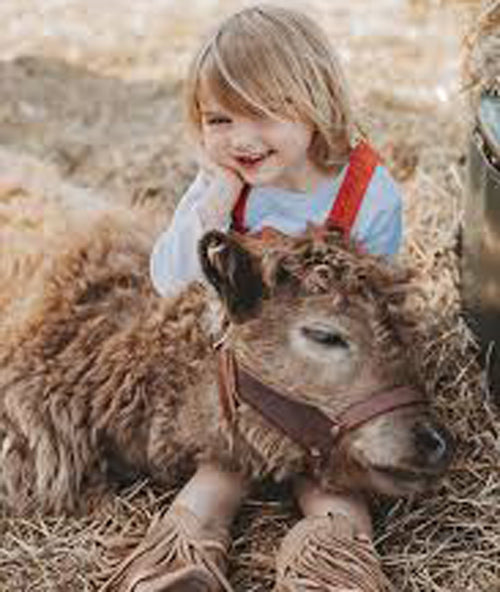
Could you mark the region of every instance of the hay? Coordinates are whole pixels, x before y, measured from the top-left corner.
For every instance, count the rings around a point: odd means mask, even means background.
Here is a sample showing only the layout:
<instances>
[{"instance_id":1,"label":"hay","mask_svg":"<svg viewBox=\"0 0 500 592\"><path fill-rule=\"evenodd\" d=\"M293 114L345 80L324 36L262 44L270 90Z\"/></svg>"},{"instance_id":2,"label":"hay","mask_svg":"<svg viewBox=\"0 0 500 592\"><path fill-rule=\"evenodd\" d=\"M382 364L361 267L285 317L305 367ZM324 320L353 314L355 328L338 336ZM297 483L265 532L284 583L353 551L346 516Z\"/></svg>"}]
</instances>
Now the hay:
<instances>
[{"instance_id":1,"label":"hay","mask_svg":"<svg viewBox=\"0 0 500 592\"><path fill-rule=\"evenodd\" d=\"M482 9L474 25L465 40L465 51L463 67L465 84L475 102L481 92L500 93L500 0L483 0Z\"/></svg>"},{"instance_id":2,"label":"hay","mask_svg":"<svg viewBox=\"0 0 500 592\"><path fill-rule=\"evenodd\" d=\"M338 41L358 103L367 106L364 124L404 189L407 232L404 255L418 269L427 304L422 311L422 322L445 332L431 340L421 365L429 390L436 393L436 404L457 439L457 457L439 490L418 498L375 503L376 541L386 573L400 592L500 592L500 419L487 391L476 358L477 348L459 313L458 278L454 239L463 215L464 159L468 127L465 97L460 94L459 65L459 39L479 5L428 0L410 0L398 11L391 2L356 0L346 5L317 1L308 4ZM78 64L91 64L95 73L84 75L73 66L68 71L44 59L72 49L52 36L49 51L30 38L39 69L25 70L17 63L2 64L0 90L0 135L8 146L43 157L45 141L51 149L44 153L66 179L120 194L120 200L156 194L168 210L192 170L175 121L171 138L167 130L155 130L151 111L178 88L150 95L130 80L169 57L164 40L152 30L144 53L133 53L138 42L119 32L121 11L127 13L129 3L113 0L119 11L114 15L111 1L105 11L125 49L120 55L118 45L92 44L92 36L79 38ZM73 592L96 590L102 581L98 567L108 555L104 543L115 535L129 534L132 538L145 532L155 512L170 502L176 492L159 492L146 482L100 501L89 515L81 518L0 516L0 591ZM270 591L274 578L274 554L283 535L299 517L282 489L268 483L255 490L244 505L233 530L230 579L237 592ZM491 33L489 13L497 1L484 6L465 51L471 53L471 87L482 88L498 81L499 62L484 57L498 41ZM129 98L140 108L129 117L142 123L127 134L127 122L116 115ZM25 36L21 26L18 39L8 26L2 44L9 42L12 56L20 55ZM190 31L181 40L182 60L204 23L201 17L198 30L189 20ZM88 23L98 18L102 2L73 2L67 5L89 7ZM55 101L70 97L65 109L59 110ZM57 2L51 2L53 24L57 22ZM14 3L7 3L0 9L15 13ZM45 88L48 98L34 93L37 88ZM154 1L158 21L162 2ZM34 26L36 14L22 26ZM175 162L173 171L162 158ZM105 76L116 76L108 86ZM19 96L29 106L19 107ZM160 117L169 119L168 108ZM177 59L174 47L170 59Z\"/></svg>"}]
</instances>

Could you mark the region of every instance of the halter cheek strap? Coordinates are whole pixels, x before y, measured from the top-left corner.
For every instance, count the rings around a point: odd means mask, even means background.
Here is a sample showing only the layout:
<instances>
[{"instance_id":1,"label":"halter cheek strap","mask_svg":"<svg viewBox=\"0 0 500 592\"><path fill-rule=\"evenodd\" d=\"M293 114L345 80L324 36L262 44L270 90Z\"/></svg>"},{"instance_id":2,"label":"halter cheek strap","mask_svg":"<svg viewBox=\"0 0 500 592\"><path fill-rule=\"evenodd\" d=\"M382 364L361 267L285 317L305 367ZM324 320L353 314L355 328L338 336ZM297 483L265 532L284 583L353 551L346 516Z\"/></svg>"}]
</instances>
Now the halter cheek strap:
<instances>
[{"instance_id":1,"label":"halter cheek strap","mask_svg":"<svg viewBox=\"0 0 500 592\"><path fill-rule=\"evenodd\" d=\"M325 221L325 226L333 226L341 229L346 237L350 234L365 195L376 168L380 161L379 156L366 141L361 141L352 151L347 170L345 176L332 207ZM234 207L232 214L232 230L243 234L249 231L245 223L245 216L250 186L245 185Z\"/></svg>"},{"instance_id":2,"label":"halter cheek strap","mask_svg":"<svg viewBox=\"0 0 500 592\"><path fill-rule=\"evenodd\" d=\"M237 418L237 407L243 402L249 405L267 421L301 447L322 465L327 463L334 449L345 435L377 417L405 407L427 404L423 393L404 385L392 385L380 390L367 392L364 399L346 406L336 414L328 415L313 405L296 399L289 393L275 387L260 377L250 368L240 363L232 351L223 344L216 350L219 399L222 416L228 425L233 425Z\"/></svg>"}]
</instances>

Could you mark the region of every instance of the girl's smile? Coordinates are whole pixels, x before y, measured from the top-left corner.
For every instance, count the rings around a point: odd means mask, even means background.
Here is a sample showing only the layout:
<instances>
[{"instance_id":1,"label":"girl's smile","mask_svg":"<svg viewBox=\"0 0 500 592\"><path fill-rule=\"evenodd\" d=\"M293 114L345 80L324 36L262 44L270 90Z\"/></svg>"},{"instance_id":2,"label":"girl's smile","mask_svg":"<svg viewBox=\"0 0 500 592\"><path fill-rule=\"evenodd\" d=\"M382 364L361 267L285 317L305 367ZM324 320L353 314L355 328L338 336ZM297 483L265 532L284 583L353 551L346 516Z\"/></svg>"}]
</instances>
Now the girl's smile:
<instances>
[{"instance_id":1,"label":"girl's smile","mask_svg":"<svg viewBox=\"0 0 500 592\"><path fill-rule=\"evenodd\" d=\"M256 171L268 158L276 153L274 150L266 150L268 151L257 153L251 153L234 156L240 168L245 171L249 174Z\"/></svg>"}]
</instances>

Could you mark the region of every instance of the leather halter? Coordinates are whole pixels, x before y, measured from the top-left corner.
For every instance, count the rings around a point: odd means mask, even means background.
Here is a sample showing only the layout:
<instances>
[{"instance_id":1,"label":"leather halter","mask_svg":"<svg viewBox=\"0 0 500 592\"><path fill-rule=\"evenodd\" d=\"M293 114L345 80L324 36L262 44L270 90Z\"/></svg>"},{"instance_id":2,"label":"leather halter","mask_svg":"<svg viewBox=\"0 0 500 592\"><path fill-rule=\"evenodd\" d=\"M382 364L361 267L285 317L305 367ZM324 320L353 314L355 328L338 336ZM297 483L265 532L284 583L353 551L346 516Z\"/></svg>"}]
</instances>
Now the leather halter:
<instances>
[{"instance_id":1,"label":"leather halter","mask_svg":"<svg viewBox=\"0 0 500 592\"><path fill-rule=\"evenodd\" d=\"M425 404L426 400L423 394L407 386L400 386L369 393L366 399L351 405L334 417L329 416L313 405L295 400L288 395L260 379L255 373L239 361L230 349L223 345L217 348L219 398L223 417L231 424L235 421L237 408L240 402L246 403L258 412L271 424L300 446L312 457L323 463L330 457L333 447L338 444L344 435L379 416L404 407Z\"/></svg>"}]
</instances>

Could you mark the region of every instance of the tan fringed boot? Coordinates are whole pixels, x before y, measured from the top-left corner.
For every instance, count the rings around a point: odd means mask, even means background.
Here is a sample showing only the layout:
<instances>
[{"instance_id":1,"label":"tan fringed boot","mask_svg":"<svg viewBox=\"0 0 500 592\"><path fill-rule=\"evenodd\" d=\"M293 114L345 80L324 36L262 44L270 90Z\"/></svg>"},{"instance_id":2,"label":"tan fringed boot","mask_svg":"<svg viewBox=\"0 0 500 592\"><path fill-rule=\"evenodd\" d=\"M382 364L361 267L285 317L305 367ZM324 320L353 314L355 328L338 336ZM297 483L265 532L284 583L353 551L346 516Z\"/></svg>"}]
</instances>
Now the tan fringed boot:
<instances>
[{"instance_id":1,"label":"tan fringed boot","mask_svg":"<svg viewBox=\"0 0 500 592\"><path fill-rule=\"evenodd\" d=\"M200 468L179 494L168 511L163 516L157 516L139 545L113 572L111 576L99 592L232 592L232 588L225 576L229 538L229 527L240 501L243 490L242 480L238 475L223 472L214 467L208 465Z\"/></svg>"},{"instance_id":2,"label":"tan fringed boot","mask_svg":"<svg viewBox=\"0 0 500 592\"><path fill-rule=\"evenodd\" d=\"M189 510L179 505L173 505L163 517L157 517L138 546L117 568L102 590L118 592L233 592L231 587L224 576L229 542L227 530L221 528L217 533L213 528L208 532L203 527L197 517Z\"/></svg>"},{"instance_id":3,"label":"tan fringed boot","mask_svg":"<svg viewBox=\"0 0 500 592\"><path fill-rule=\"evenodd\" d=\"M312 516L303 519L292 528L282 542L277 559L277 578L275 592L383 592L391 590L390 585L381 571L380 564L372 544L366 535L354 535L352 523L344 516L340 514L328 516Z\"/></svg>"},{"instance_id":4,"label":"tan fringed boot","mask_svg":"<svg viewBox=\"0 0 500 592\"><path fill-rule=\"evenodd\" d=\"M280 547L277 558L277 576L275 592L388 592L394 589L383 574L377 554L371 541L371 522L368 510L361 499L351 495L333 494L323 493L314 483L303 481L297 489L298 501L306 517L299 521L284 538Z\"/></svg>"}]
</instances>

